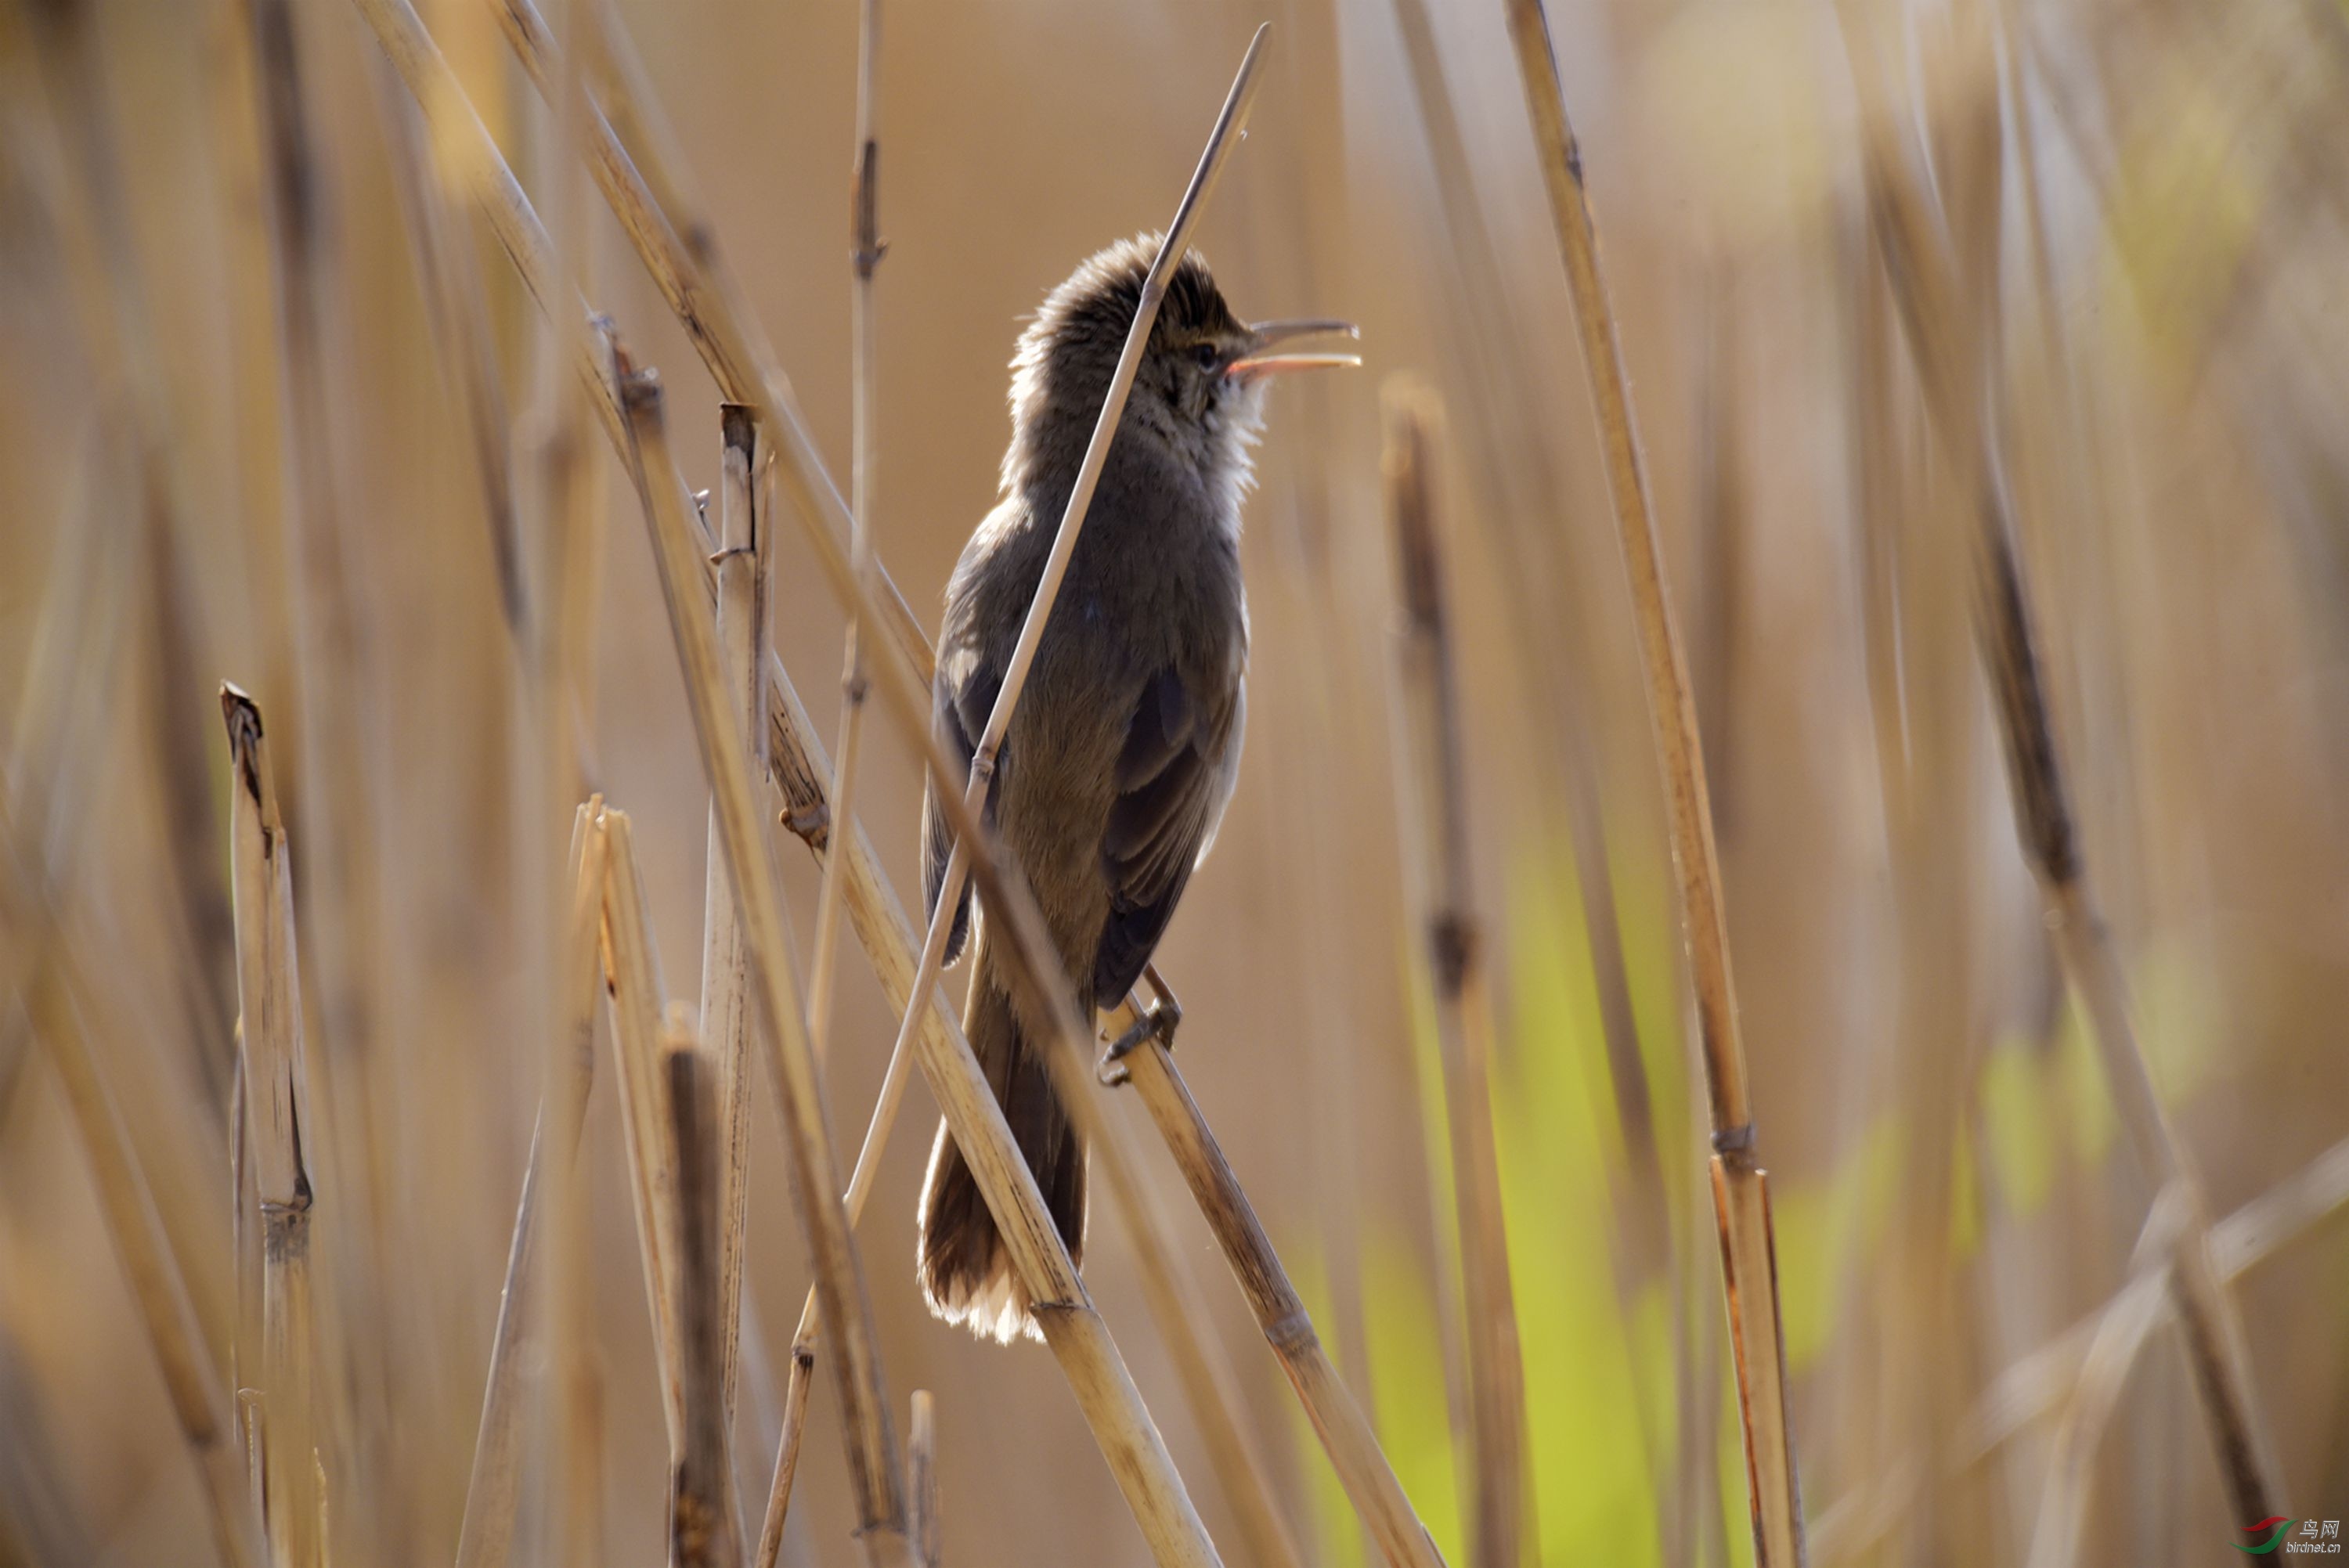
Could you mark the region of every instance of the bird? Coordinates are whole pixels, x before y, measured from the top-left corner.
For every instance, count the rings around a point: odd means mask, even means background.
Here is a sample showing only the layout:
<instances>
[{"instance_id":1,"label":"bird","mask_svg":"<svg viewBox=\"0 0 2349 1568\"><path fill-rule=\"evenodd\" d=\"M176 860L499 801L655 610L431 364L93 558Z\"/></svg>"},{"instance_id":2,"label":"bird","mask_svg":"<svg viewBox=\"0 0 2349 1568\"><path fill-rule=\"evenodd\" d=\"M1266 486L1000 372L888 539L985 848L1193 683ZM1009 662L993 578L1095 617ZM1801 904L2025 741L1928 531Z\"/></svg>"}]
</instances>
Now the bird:
<instances>
[{"instance_id":1,"label":"bird","mask_svg":"<svg viewBox=\"0 0 2349 1568\"><path fill-rule=\"evenodd\" d=\"M1237 778L1245 730L1248 618L1239 556L1241 524L1269 377L1282 371L1360 362L1348 355L1270 353L1278 344L1352 326L1327 319L1244 324L1230 309L1206 261L1187 250L1173 269L1081 532L999 756L984 813L1034 893L1083 1018L1123 997L1151 958L1195 870L1209 851ZM933 716L939 741L967 766L988 723L1164 237L1146 232L1101 249L1051 291L1020 335L1011 365L1011 438L1001 466L999 500L975 530L949 581L938 645ZM1014 962L966 884L954 914L944 957L973 953L962 1026L1072 1259L1081 1262L1086 1214L1086 1150L1049 1072L1053 1018L1015 979ZM917 1216L919 1284L933 1314L1001 1343L1041 1335L1029 1297L962 1153L942 1122L933 1146ZM924 802L921 837L926 914L935 919L954 839L931 780Z\"/></svg>"}]
</instances>

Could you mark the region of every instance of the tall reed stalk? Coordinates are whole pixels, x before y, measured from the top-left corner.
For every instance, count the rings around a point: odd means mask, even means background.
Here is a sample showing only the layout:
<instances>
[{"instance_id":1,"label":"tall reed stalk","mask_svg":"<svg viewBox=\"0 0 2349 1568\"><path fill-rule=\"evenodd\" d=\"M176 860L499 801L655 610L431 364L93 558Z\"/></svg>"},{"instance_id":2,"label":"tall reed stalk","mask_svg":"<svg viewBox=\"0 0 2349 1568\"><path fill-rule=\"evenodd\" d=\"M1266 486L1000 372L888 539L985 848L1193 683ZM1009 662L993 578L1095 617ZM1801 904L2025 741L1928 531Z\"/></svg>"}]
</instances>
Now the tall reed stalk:
<instances>
[{"instance_id":1,"label":"tall reed stalk","mask_svg":"<svg viewBox=\"0 0 2349 1568\"><path fill-rule=\"evenodd\" d=\"M856 152L852 180L852 480L851 570L861 583L871 588L876 446L878 339L874 311L874 276L885 252L878 227L878 67L881 0L861 0L856 98ZM860 642L863 622L852 606L845 635L840 716L831 799L843 818L854 817L868 687ZM829 1044L843 889L840 864L827 861L821 880L811 960L810 1031L820 1058Z\"/></svg>"},{"instance_id":2,"label":"tall reed stalk","mask_svg":"<svg viewBox=\"0 0 2349 1568\"><path fill-rule=\"evenodd\" d=\"M940 1500L936 1465L936 1436L934 1396L928 1391L916 1389L912 1396L908 1444L908 1473L912 1515L912 1531L918 1568L942 1568Z\"/></svg>"},{"instance_id":3,"label":"tall reed stalk","mask_svg":"<svg viewBox=\"0 0 2349 1568\"><path fill-rule=\"evenodd\" d=\"M1504 1568L1521 1563L1530 1507L1525 1445L1526 1394L1492 1112L1493 1007L1472 883L1465 756L1446 599L1436 411L1430 396L1406 384L1387 388L1383 467L1403 611L1396 680L1404 740L1399 749L1404 847L1416 895L1441 1053L1464 1290L1474 1482L1472 1562Z\"/></svg>"},{"instance_id":4,"label":"tall reed stalk","mask_svg":"<svg viewBox=\"0 0 2349 1568\"><path fill-rule=\"evenodd\" d=\"M1786 1403L1785 1350L1767 1179L1759 1159L1731 970L1713 828L1695 710L1663 575L1662 559L1618 332L1601 266L1579 149L1569 121L1543 0L1505 0L1507 20L1570 294L1635 617L1651 728L1663 782L1682 931L1696 1005L1712 1150L1710 1166L1738 1387L1755 1558L1763 1568L1795 1568L1804 1561L1801 1502Z\"/></svg>"},{"instance_id":5,"label":"tall reed stalk","mask_svg":"<svg viewBox=\"0 0 2349 1568\"><path fill-rule=\"evenodd\" d=\"M610 1020L618 1100L648 1318L653 1325L664 1418L672 1464L680 1457L684 1438L682 1358L675 1288L674 1160L667 1150L659 1074L665 998L628 813L608 807L597 815L596 827L605 840L601 914L603 983Z\"/></svg>"},{"instance_id":6,"label":"tall reed stalk","mask_svg":"<svg viewBox=\"0 0 2349 1568\"><path fill-rule=\"evenodd\" d=\"M669 1142L678 1159L673 1233L677 1236L686 1439L673 1470L670 1492L670 1568L740 1568L744 1557L734 1506L726 1377L727 1339L719 1253L719 1170L724 1152L709 1062L688 1026L665 1036L662 1064Z\"/></svg>"},{"instance_id":7,"label":"tall reed stalk","mask_svg":"<svg viewBox=\"0 0 2349 1568\"><path fill-rule=\"evenodd\" d=\"M264 1522L271 1562L278 1568L316 1568L325 1561L318 1410L313 1402L317 1373L312 1290L312 1219L316 1197L309 1171L310 1101L295 936L291 852L276 800L259 708L244 693L225 685L220 693L232 769L231 857L236 922L241 1031L241 1140L260 1220L261 1369L264 1445L260 1460L267 1505Z\"/></svg>"},{"instance_id":8,"label":"tall reed stalk","mask_svg":"<svg viewBox=\"0 0 2349 1568\"><path fill-rule=\"evenodd\" d=\"M713 807L707 835L700 1012L703 1042L711 1060L714 1106L723 1149L717 1172L719 1204L718 1266L723 1323L726 1403L732 1411L739 1380L740 1333L750 1121L748 1078L755 1022L749 983L749 959L726 874L723 844ZM765 673L771 561L756 423L748 407L729 404L721 412L721 456L717 512L718 550L712 558L717 598L717 627L730 696L741 720L754 773L766 775Z\"/></svg>"}]
</instances>

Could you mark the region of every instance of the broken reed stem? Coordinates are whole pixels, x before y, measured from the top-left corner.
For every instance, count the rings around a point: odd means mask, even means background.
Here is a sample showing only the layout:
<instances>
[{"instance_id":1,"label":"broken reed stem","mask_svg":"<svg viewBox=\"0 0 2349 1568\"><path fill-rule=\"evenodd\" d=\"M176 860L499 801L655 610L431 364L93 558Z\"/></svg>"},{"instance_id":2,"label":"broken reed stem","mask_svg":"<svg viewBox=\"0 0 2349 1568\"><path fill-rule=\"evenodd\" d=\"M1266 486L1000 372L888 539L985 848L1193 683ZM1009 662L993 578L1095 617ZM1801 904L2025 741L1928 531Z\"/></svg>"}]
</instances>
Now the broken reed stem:
<instances>
[{"instance_id":1,"label":"broken reed stem","mask_svg":"<svg viewBox=\"0 0 2349 1568\"><path fill-rule=\"evenodd\" d=\"M1523 1367L1510 1277L1491 1099L1492 1011L1472 893L1465 772L1456 674L1448 627L1435 457L1437 410L1425 392L1391 384L1386 399L1384 474L1405 616L1399 651L1399 692L1404 734L1402 823L1420 899L1444 1075L1463 1274L1475 1480L1471 1561L1481 1565L1516 1565L1527 1513Z\"/></svg>"},{"instance_id":2,"label":"broken reed stem","mask_svg":"<svg viewBox=\"0 0 2349 1568\"><path fill-rule=\"evenodd\" d=\"M755 804L743 726L729 701L689 499L668 449L657 377L633 370L616 349L613 382L620 389L630 440L630 461L656 559L708 781L716 805L775 1090L780 1100L802 1235L841 1351L834 1363L861 1544L874 1563L900 1563L905 1556L902 1457L895 1440L863 1273L842 1205L839 1176L786 937L778 873Z\"/></svg>"},{"instance_id":3,"label":"broken reed stem","mask_svg":"<svg viewBox=\"0 0 2349 1568\"><path fill-rule=\"evenodd\" d=\"M673 1165L664 1158L658 1078L658 1057L663 993L627 813L606 806L595 820L597 831L605 841L601 909L601 971L610 1016L620 1110L649 1317L654 1326L665 1420L672 1463L680 1455L684 1434L679 1341L673 1295Z\"/></svg>"},{"instance_id":4,"label":"broken reed stem","mask_svg":"<svg viewBox=\"0 0 2349 1568\"><path fill-rule=\"evenodd\" d=\"M733 1496L727 1388L727 1339L720 1261L720 1171L725 1133L718 1119L713 1073L679 1007L675 1009L662 1043L669 1144L678 1163L672 1232L678 1239L678 1296L682 1328L686 1440L672 1472L669 1537L671 1568L740 1568L742 1554Z\"/></svg>"},{"instance_id":5,"label":"broken reed stem","mask_svg":"<svg viewBox=\"0 0 2349 1568\"><path fill-rule=\"evenodd\" d=\"M2044 688L2038 628L2015 536L2014 511L1994 423L1989 416L1992 359L1985 345L1962 343L1961 279L1950 239L1899 144L1868 52L1871 36L1864 22L1844 7L1844 30L1860 99L1870 217L1934 431L1948 457L1971 489L1977 517L1975 635L1997 711L2022 848L2039 883L2064 967L2087 1016L2109 1091L2140 1171L2158 1193L2178 1186L2185 1205L2168 1274L2188 1360L2231 1510L2246 1521L2270 1517L2276 1509L2275 1464L2256 1399L2244 1331L2235 1305L2213 1274L2209 1247L2207 1200L2168 1122L2134 1030L2125 975L2100 912L2079 844Z\"/></svg>"},{"instance_id":6,"label":"broken reed stem","mask_svg":"<svg viewBox=\"0 0 2349 1568\"><path fill-rule=\"evenodd\" d=\"M47 1045L91 1170L94 1190L208 1503L215 1549L224 1568L257 1568L261 1560L254 1532L243 1458L232 1439L232 1406L206 1346L185 1283L171 1254L160 1214L136 1159L129 1135L85 1032L72 994L87 983L60 944L53 942L47 973L34 982L28 999L34 1030Z\"/></svg>"},{"instance_id":7,"label":"broken reed stem","mask_svg":"<svg viewBox=\"0 0 2349 1568\"><path fill-rule=\"evenodd\" d=\"M1795 1568L1805 1560L1801 1508L1785 1386L1785 1357L1766 1174L1759 1163L1734 994L1702 752L1685 664L1673 622L1618 332L1599 260L1597 234L1542 0L1504 0L1571 299L1639 634L1651 729L1664 786L1684 942L1696 1003L1713 1153L1711 1166L1746 1459L1749 1501L1758 1568Z\"/></svg>"},{"instance_id":8,"label":"broken reed stem","mask_svg":"<svg viewBox=\"0 0 2349 1568\"><path fill-rule=\"evenodd\" d=\"M941 1568L942 1557L938 1482L936 1470L935 1400L930 1391L918 1388L912 1393L908 1443L909 1524L918 1568Z\"/></svg>"},{"instance_id":9,"label":"broken reed stem","mask_svg":"<svg viewBox=\"0 0 2349 1568\"><path fill-rule=\"evenodd\" d=\"M1087 1057L1064 1049L1047 1057L1094 1152L1095 1166L1133 1241L1147 1300L1168 1345L1206 1447L1250 1547L1249 1561L1277 1567L1300 1561L1273 1500L1273 1487L1237 1413L1243 1406L1233 1370L1207 1326L1211 1321L1186 1273L1174 1265L1182 1252L1130 1163L1121 1130L1098 1124ZM835 814L823 794L828 769L819 739L784 671L771 656L769 694L774 778L783 796L781 816L819 856L829 861L833 844L846 842L847 914L872 962L889 1006L904 1012L916 964L914 934L897 896L878 870L860 825ZM779 1544L792 1483L808 1371L812 1369L821 1325L811 1296L795 1336L781 1445L761 1551L770 1554ZM911 1051L892 1057L851 1181L848 1201L852 1222L857 1222L901 1102ZM960 1032L944 993L936 990L919 1026L932 1048L947 1048L947 1031Z\"/></svg>"},{"instance_id":10,"label":"broken reed stem","mask_svg":"<svg viewBox=\"0 0 2349 1568\"><path fill-rule=\"evenodd\" d=\"M231 849L240 1005L240 1053L251 1175L263 1232L261 1394L266 1412L263 1461L267 1510L264 1523L271 1561L280 1568L315 1568L325 1560L313 1392L315 1366L310 1269L313 1195L305 1139L311 1121L292 903L291 856L265 751L261 710L244 693L224 683L220 694L231 766Z\"/></svg>"},{"instance_id":11,"label":"broken reed stem","mask_svg":"<svg viewBox=\"0 0 2349 1568\"><path fill-rule=\"evenodd\" d=\"M1254 96L1257 68L1270 25L1261 25L1251 41L1188 186L1141 286L1137 305L1085 452L987 721L976 743L962 791L968 814L977 819L989 796L999 750L1027 680L1078 539L1171 277L1185 253L1193 222L1220 173L1226 155L1239 141ZM913 995L926 996L940 971L947 940L970 875L970 851L958 832L947 861L926 931ZM1040 969L1035 978L1054 992L1066 991L1066 976L1055 974L1056 963ZM900 1038L917 1026L919 1007L907 1010ZM956 787L952 770L933 787L940 796Z\"/></svg>"},{"instance_id":12,"label":"broken reed stem","mask_svg":"<svg viewBox=\"0 0 2349 1568\"><path fill-rule=\"evenodd\" d=\"M812 1335L804 1339L795 1336L787 1373L781 1438L761 1535L752 1562L755 1568L776 1568L799 1458L802 1448L809 1396L815 1357ZM812 1330L814 1313L812 1290L807 1305L803 1306L802 1325Z\"/></svg>"},{"instance_id":13,"label":"broken reed stem","mask_svg":"<svg viewBox=\"0 0 2349 1568\"><path fill-rule=\"evenodd\" d=\"M724 1150L719 1168L719 1273L724 1328L726 1408L731 1413L739 1383L740 1305L747 1202L750 1098L746 1091L753 1026L747 954L726 870L721 832L713 806L707 832L700 1018L703 1037L714 1063L714 1099ZM765 774L764 674L770 553L761 487L761 451L752 411L739 403L721 409L721 467L718 512L719 552L714 558L718 633L730 696L742 724L755 778Z\"/></svg>"},{"instance_id":14,"label":"broken reed stem","mask_svg":"<svg viewBox=\"0 0 2349 1568\"><path fill-rule=\"evenodd\" d=\"M344 552L341 499L328 417L339 396L328 369L336 352L316 137L308 121L307 94L292 0L244 0L264 143L264 207L277 298L285 507L282 520L295 579L284 586L294 601L300 802L311 844L316 906L329 912L317 954L322 1030L320 1116L334 1118L336 1088L361 1102L373 1088L381 1020L384 883L375 835L379 821L366 723L372 659ZM379 1282L369 1216L382 1207L373 1119L353 1114L353 1142L326 1149L346 1186L337 1200L370 1243L350 1253L360 1268L354 1282L373 1296ZM285 1418L273 1409L269 1424L282 1429Z\"/></svg>"},{"instance_id":15,"label":"broken reed stem","mask_svg":"<svg viewBox=\"0 0 2349 1568\"><path fill-rule=\"evenodd\" d=\"M558 1055L548 1066L513 1226L459 1538L456 1568L501 1568L510 1555L520 1482L523 1374L543 1337L546 1312L562 1308L545 1304L546 1248L541 1238L551 1184L571 1183L593 1082L593 1034L607 840L597 820L601 800L592 800L577 810L569 857L571 900L563 928L564 1015L559 1021Z\"/></svg>"}]
</instances>

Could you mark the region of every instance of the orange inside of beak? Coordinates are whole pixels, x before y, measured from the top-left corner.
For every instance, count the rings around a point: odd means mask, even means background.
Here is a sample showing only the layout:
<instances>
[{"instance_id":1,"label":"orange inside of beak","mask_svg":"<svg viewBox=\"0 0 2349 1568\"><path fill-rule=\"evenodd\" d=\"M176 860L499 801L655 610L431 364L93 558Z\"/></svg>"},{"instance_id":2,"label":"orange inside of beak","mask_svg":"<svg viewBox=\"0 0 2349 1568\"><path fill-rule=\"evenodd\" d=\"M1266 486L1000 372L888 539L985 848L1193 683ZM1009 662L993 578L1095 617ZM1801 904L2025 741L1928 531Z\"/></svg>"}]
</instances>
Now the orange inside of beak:
<instances>
[{"instance_id":1,"label":"orange inside of beak","mask_svg":"<svg viewBox=\"0 0 2349 1568\"><path fill-rule=\"evenodd\" d=\"M1362 362L1359 354L1309 353L1290 355L1251 356L1232 362L1224 374L1244 383L1272 375L1314 369L1359 367Z\"/></svg>"},{"instance_id":2,"label":"orange inside of beak","mask_svg":"<svg viewBox=\"0 0 2349 1568\"><path fill-rule=\"evenodd\" d=\"M1358 355L1348 353L1314 353L1274 354L1264 352L1281 343L1302 337L1332 335L1359 337L1359 329L1352 323L1333 319L1318 318L1254 324L1251 327L1253 351L1229 364L1225 375L1244 383L1268 376L1305 370L1358 367L1361 362Z\"/></svg>"}]
</instances>

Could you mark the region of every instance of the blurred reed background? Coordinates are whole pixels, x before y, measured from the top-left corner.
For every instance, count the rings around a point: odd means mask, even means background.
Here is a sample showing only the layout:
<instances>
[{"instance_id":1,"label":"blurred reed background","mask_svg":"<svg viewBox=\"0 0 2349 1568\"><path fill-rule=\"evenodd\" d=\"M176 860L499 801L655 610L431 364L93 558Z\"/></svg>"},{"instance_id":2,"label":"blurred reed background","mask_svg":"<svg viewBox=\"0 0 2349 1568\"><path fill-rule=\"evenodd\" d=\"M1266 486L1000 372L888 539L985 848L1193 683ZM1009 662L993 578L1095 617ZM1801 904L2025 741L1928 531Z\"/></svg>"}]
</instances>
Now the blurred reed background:
<instances>
[{"instance_id":1,"label":"blurred reed background","mask_svg":"<svg viewBox=\"0 0 2349 1568\"><path fill-rule=\"evenodd\" d=\"M2220 1561L2238 1518L2160 1279L2176 1232L2133 1139L2033 878L1979 654L1978 538L1991 497L2012 526L2034 614L2081 858L2155 1088L2214 1224L2209 1270L2240 1310L2271 1512L2349 1517L2349 15L2331 2L1615 0L1550 15L1604 246L1711 777L1751 1092L1774 1196L1791 1422L1812 1563ZM261 1388L239 1411L285 1406L233 1354L249 1234L233 1226L239 907L219 682L267 715L276 801L292 847L316 1161L319 1445L330 1559L349 1568L455 1554L561 967L574 783L626 813L668 994L699 992L709 797L634 484L569 381L576 331L536 310L472 202L481 169L445 99L429 125L346 0L11 0L0 8L0 718L10 868L0 925L0 1564L216 1562L210 1511L124 1264L123 1216L149 1213L194 1330L192 1374ZM1248 136L1203 217L1196 242L1249 315L1358 320L1367 369L1275 392L1246 543L1254 711L1217 854L1192 884L1158 964L1185 1008L1175 1058L1446 1562L1751 1562L1744 1469L1674 882L1630 600L1503 5L1465 0L895 0L879 57L873 539L925 628L968 530L991 503L1023 312L1109 240L1165 223L1233 63L1258 22L1275 26ZM858 6L708 0L546 5L556 36L631 38L677 167L804 407L816 449L849 490ZM1226 1562L1377 1560L1130 1090L1102 1092L1177 1245L1148 1261L1097 1202L1085 1279ZM1141 1563L1150 1559L1063 1380L1042 1348L1009 1350L931 1322L916 1291L911 1221L934 1109L916 1088L858 1233L891 1403L931 1393L945 1561ZM556 1356L532 1382L516 1560L644 1562L663 1549L671 1448L605 1025L577 1165ZM481 0L420 5L455 74L547 223L566 277L664 374L669 442L694 488L721 489L719 396L573 150L591 114L557 67L553 108ZM1497 1309L1462 1266L1452 1140L1478 1119L1423 949L1431 899L1472 889L1526 1455L1516 1553L1469 1544L1488 1495L1466 1353ZM1381 480L1381 385L1408 373L1457 709L1466 864L1430 871L1392 521ZM731 1432L754 1541L808 1281L773 1099L753 1068L740 1405ZM1172 1261L1238 1391L1278 1520L1251 1519L1212 1462L1141 1267ZM830 742L844 615L786 499L773 534L768 628ZM843 1175L896 1030L853 942L842 944L825 1101ZM812 1406L783 1561L857 1559L828 1369ZM855 800L883 869L914 887L920 759L876 715ZM804 950L820 873L779 833L795 941ZM110 1097L132 1185L109 1206L91 1106ZM517 607L577 639L535 665L508 627ZM576 676L571 701L539 697L543 668Z\"/></svg>"}]
</instances>

